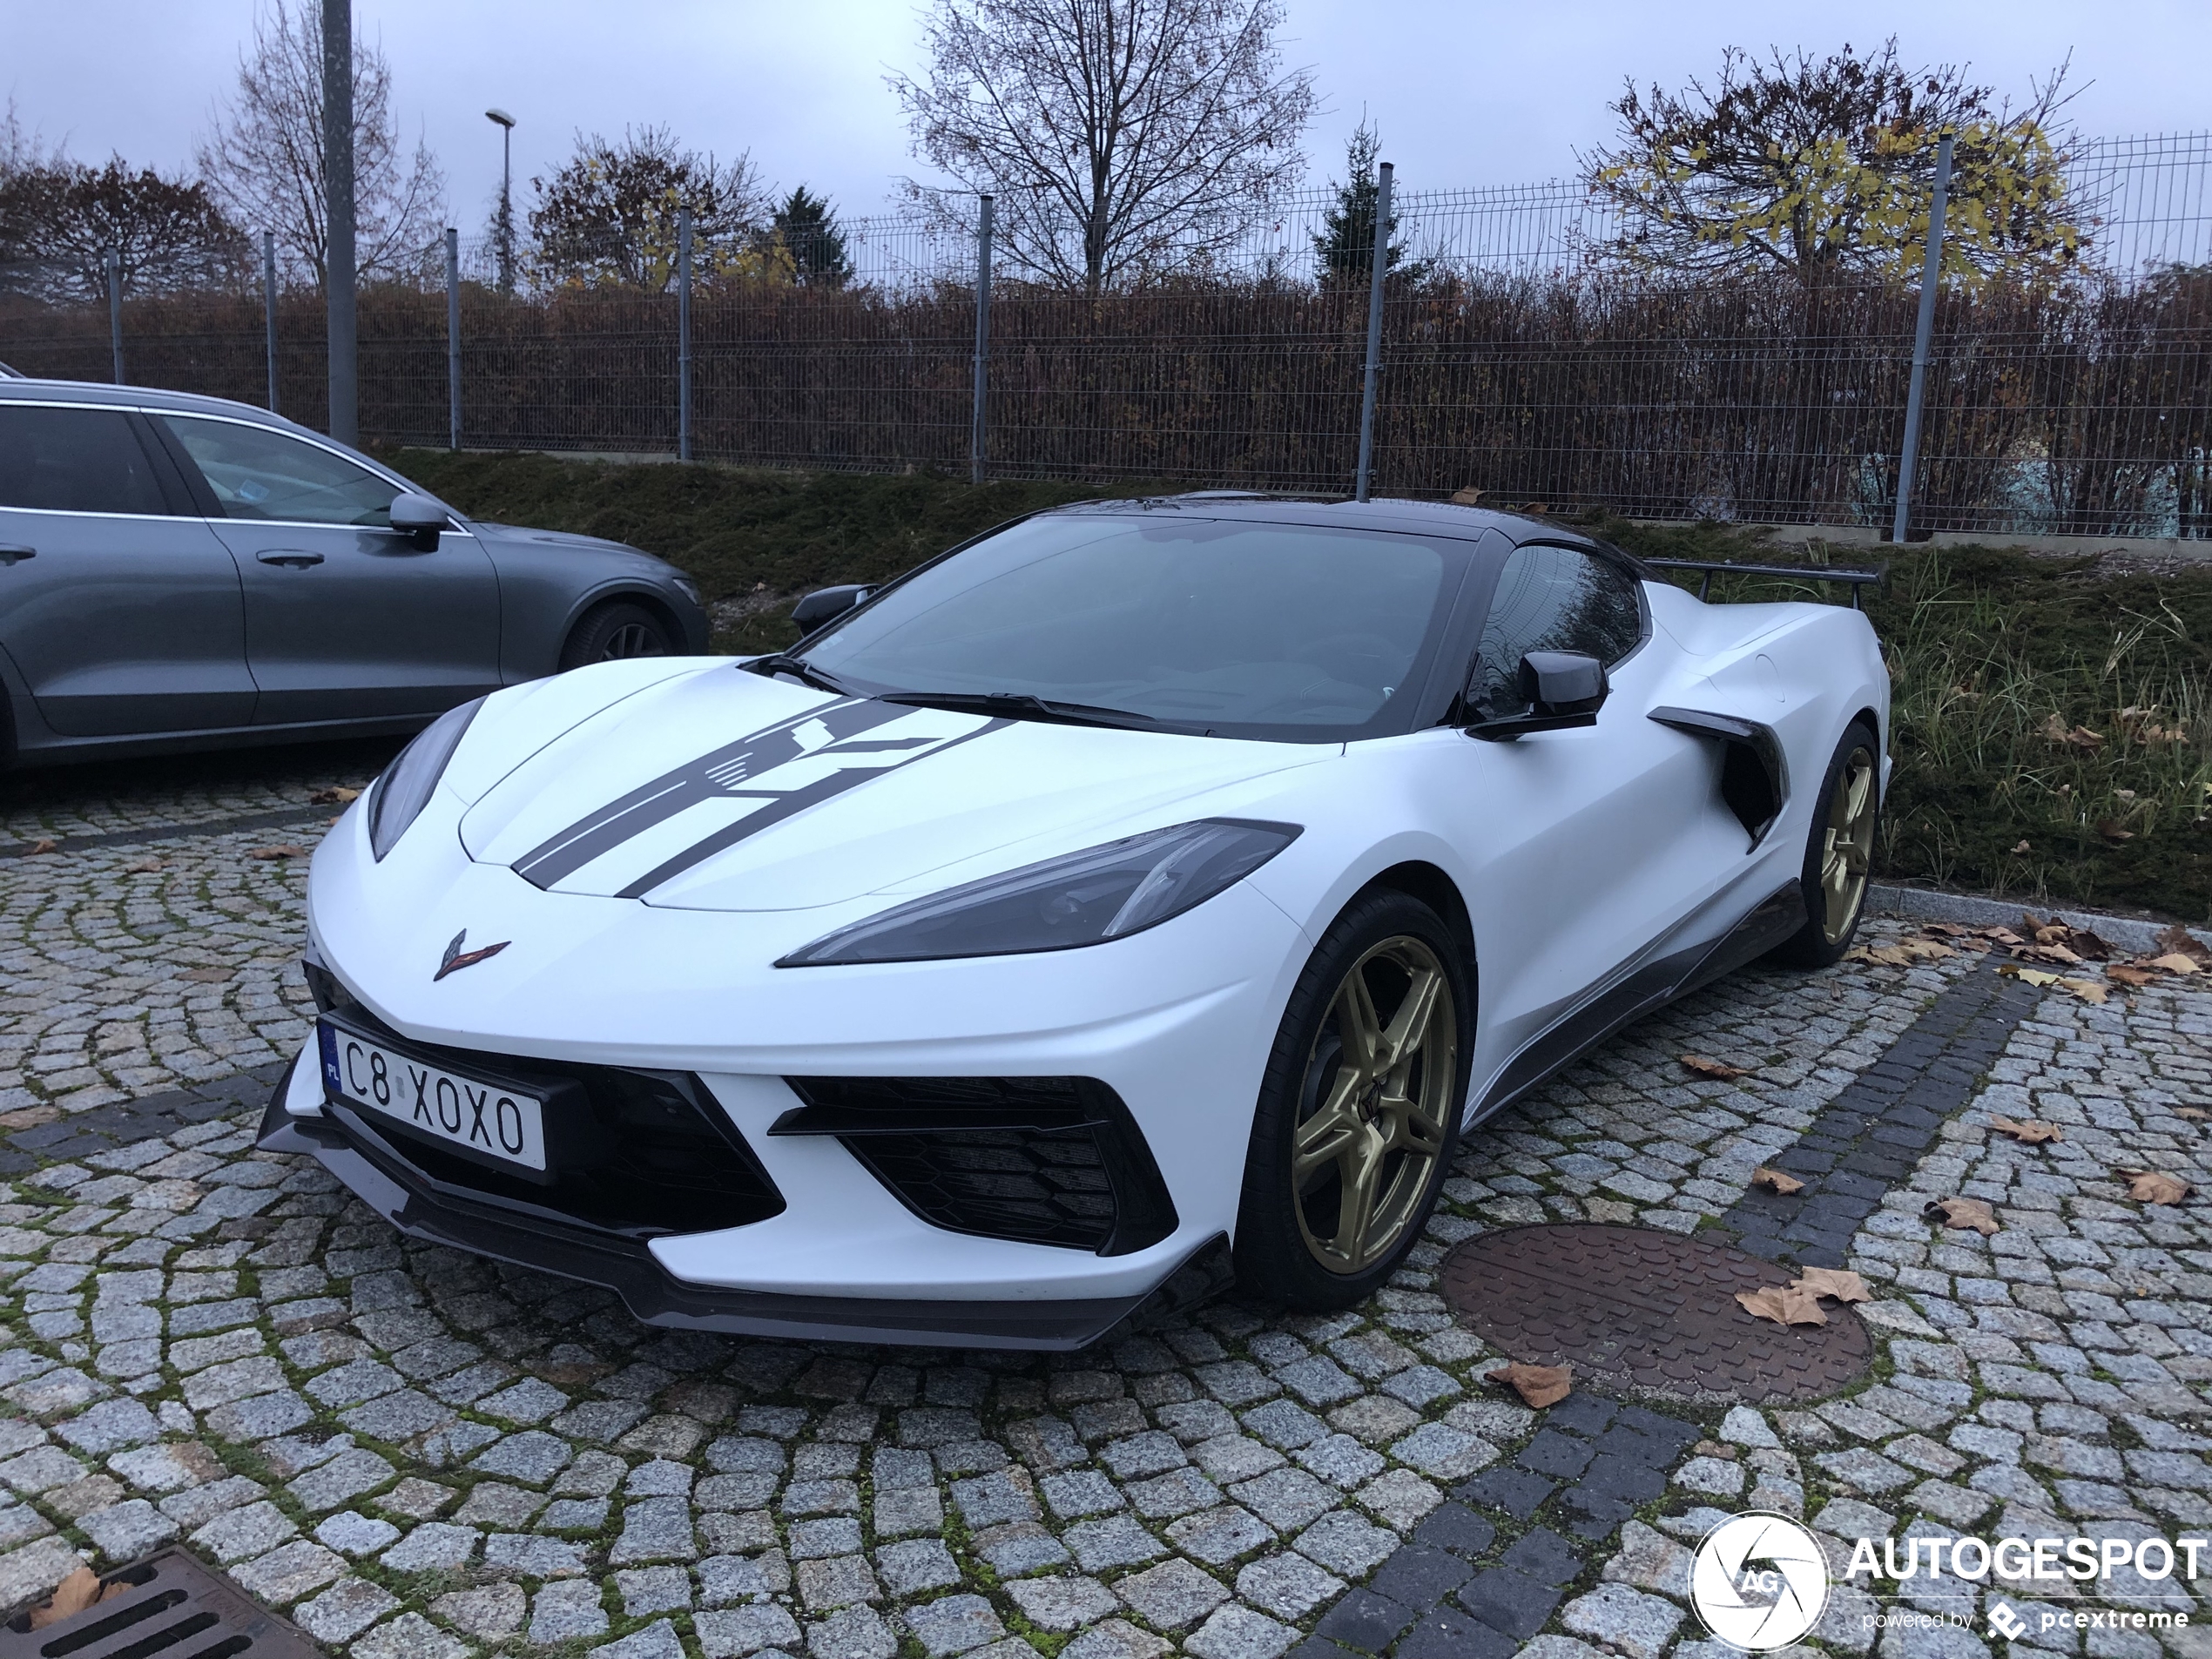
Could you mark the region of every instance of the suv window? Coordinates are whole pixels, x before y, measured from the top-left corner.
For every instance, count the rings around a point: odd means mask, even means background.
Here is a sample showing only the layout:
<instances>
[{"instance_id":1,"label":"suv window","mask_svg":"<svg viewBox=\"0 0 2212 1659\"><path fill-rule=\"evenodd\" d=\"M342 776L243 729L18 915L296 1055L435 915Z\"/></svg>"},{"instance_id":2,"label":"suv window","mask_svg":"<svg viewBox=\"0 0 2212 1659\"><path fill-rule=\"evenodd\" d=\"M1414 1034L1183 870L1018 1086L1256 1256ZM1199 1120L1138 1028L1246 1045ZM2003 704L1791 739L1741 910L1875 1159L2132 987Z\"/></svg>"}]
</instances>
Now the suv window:
<instances>
[{"instance_id":1,"label":"suv window","mask_svg":"<svg viewBox=\"0 0 2212 1659\"><path fill-rule=\"evenodd\" d=\"M226 421L166 415L160 415L199 468L228 517L388 528L388 509L400 487L332 452L265 428Z\"/></svg>"},{"instance_id":2,"label":"suv window","mask_svg":"<svg viewBox=\"0 0 2212 1659\"><path fill-rule=\"evenodd\" d=\"M1481 633L1468 698L1486 717L1506 718L1525 711L1528 705L1518 691L1518 668L1523 656L1532 651L1574 651L1594 656L1610 667L1629 655L1642 639L1643 614L1635 577L1612 563L1575 549L1534 544L1517 549L1506 562Z\"/></svg>"},{"instance_id":3,"label":"suv window","mask_svg":"<svg viewBox=\"0 0 2212 1659\"><path fill-rule=\"evenodd\" d=\"M0 403L0 506L44 510L167 516L170 509L152 462L124 410Z\"/></svg>"}]
</instances>

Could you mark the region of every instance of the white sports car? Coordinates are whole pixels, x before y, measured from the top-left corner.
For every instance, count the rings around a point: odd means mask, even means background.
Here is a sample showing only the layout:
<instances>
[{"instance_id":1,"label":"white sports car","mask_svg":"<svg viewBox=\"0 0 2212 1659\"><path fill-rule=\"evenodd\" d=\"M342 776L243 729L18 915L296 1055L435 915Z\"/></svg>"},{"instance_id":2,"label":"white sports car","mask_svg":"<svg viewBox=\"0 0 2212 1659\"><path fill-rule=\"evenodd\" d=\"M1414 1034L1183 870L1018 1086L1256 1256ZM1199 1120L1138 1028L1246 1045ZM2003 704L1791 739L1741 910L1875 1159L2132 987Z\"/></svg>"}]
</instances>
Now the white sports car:
<instances>
[{"instance_id":1,"label":"white sports car","mask_svg":"<svg viewBox=\"0 0 2212 1659\"><path fill-rule=\"evenodd\" d=\"M881 588L811 595L801 646L767 658L617 661L492 693L427 727L324 840L311 869L307 972L322 1015L267 1112L263 1145L312 1154L405 1232L615 1289L642 1319L701 1329L972 1346L1076 1348L1110 1332L1146 1303L1238 1278L1257 1294L1311 1309L1346 1305L1382 1284L1420 1232L1462 1134L1629 1019L1763 954L1815 966L1840 956L1857 926L1882 787L1889 685L1873 632L1854 605L1703 604L1621 553L1539 521L1451 505L1297 501L1222 493L1073 506L1005 525Z\"/></svg>"}]
</instances>

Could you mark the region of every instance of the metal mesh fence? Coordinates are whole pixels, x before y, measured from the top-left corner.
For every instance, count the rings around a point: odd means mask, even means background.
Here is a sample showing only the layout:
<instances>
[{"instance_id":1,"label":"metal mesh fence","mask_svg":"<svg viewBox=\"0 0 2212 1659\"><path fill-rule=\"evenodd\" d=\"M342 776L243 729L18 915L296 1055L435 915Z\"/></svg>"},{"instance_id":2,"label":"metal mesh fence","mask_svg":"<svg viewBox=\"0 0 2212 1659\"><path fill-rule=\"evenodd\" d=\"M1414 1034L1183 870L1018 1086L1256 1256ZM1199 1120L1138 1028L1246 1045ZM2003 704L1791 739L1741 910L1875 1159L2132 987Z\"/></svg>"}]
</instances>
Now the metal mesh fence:
<instances>
[{"instance_id":1,"label":"metal mesh fence","mask_svg":"<svg viewBox=\"0 0 2212 1659\"><path fill-rule=\"evenodd\" d=\"M1596 258L1616 226L1576 184L1401 194L1393 207L1405 260L1386 287L1375 484L1382 493L1435 494L1475 485L1497 502L1758 521L1886 523L1894 494L1916 300L1912 289L1865 280L1653 279ZM1932 529L2207 536L2212 520L2212 133L2084 143L2071 159L2069 199L2088 233L2089 260L2062 283L1945 293L1938 308L1915 522ZM1332 280L1315 257L1332 192L1285 199L1241 237L1094 294L1037 281L1001 248L992 293L986 422L993 474L1332 489L1350 483L1357 445L1367 280ZM691 431L698 457L790 468L968 468L975 313L973 239L959 225L890 216L845 222L836 245L701 246L694 256ZM678 348L672 245L612 249L589 279L519 247L509 292L491 244L464 238L459 255L462 442L469 447L667 454L678 444ZM121 307L125 379L259 402L266 401L266 316L254 263L231 257L188 281L128 290ZM387 441L443 445L449 428L443 243L360 293L361 430ZM103 381L111 376L109 305L44 266L0 267L0 358L30 374ZM312 424L325 408L320 299L301 286L276 300L278 407Z\"/></svg>"}]
</instances>

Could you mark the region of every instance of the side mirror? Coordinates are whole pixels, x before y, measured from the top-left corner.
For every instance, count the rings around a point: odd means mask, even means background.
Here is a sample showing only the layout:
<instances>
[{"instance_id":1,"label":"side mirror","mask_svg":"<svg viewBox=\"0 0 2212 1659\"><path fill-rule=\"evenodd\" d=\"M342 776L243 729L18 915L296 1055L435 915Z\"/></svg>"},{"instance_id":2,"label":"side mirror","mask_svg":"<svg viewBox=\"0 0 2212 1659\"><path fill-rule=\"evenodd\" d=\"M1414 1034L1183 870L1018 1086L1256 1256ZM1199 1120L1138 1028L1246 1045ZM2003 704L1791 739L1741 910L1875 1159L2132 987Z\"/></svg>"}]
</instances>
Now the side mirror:
<instances>
[{"instance_id":1,"label":"side mirror","mask_svg":"<svg viewBox=\"0 0 2212 1659\"><path fill-rule=\"evenodd\" d=\"M1575 652L1532 651L1522 657L1517 673L1517 691L1528 705L1526 713L1478 721L1466 728L1471 735L1489 740L1507 740L1531 732L1595 725L1597 712L1610 692L1605 665L1595 657Z\"/></svg>"},{"instance_id":2,"label":"side mirror","mask_svg":"<svg viewBox=\"0 0 2212 1659\"><path fill-rule=\"evenodd\" d=\"M792 618L804 634L809 634L828 622L853 609L866 599L873 590L870 586L860 584L847 584L815 590L800 599L792 612Z\"/></svg>"},{"instance_id":3,"label":"side mirror","mask_svg":"<svg viewBox=\"0 0 2212 1659\"><path fill-rule=\"evenodd\" d=\"M441 532L451 526L451 519L446 509L429 497L413 492L403 492L394 498L389 509L389 523L394 531L409 536L415 548L423 551L435 550Z\"/></svg>"}]
</instances>

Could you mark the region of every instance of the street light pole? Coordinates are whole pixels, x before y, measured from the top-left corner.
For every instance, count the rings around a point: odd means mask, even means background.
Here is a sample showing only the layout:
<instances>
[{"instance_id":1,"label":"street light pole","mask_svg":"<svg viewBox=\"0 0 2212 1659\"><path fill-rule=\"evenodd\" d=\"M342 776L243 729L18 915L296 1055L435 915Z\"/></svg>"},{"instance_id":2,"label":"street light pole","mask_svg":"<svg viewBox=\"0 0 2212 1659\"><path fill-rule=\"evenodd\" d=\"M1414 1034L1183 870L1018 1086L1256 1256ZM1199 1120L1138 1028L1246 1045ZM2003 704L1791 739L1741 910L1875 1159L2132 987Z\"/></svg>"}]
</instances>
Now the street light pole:
<instances>
[{"instance_id":1,"label":"street light pole","mask_svg":"<svg viewBox=\"0 0 2212 1659\"><path fill-rule=\"evenodd\" d=\"M514 117L503 110L494 108L485 111L486 118L501 127L502 133L502 180L496 234L498 264L498 282L502 292L511 293L514 284L514 233L511 206L511 132L516 124Z\"/></svg>"}]
</instances>

